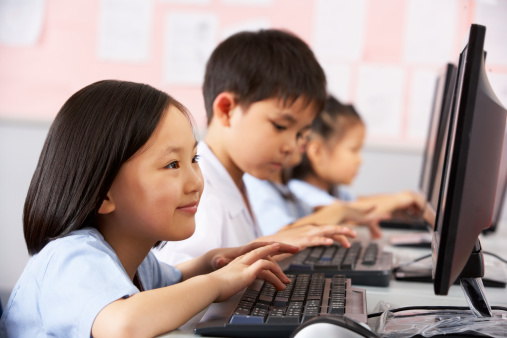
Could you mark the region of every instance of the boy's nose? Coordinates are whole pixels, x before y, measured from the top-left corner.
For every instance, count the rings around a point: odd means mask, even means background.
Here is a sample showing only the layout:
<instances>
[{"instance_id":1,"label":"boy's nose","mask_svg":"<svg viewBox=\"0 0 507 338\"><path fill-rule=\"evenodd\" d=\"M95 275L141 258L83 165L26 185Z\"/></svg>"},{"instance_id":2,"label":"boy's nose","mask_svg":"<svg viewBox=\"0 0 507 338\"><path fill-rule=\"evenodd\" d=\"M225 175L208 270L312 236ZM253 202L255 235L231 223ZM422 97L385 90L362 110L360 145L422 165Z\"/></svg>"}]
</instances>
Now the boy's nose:
<instances>
[{"instance_id":1,"label":"boy's nose","mask_svg":"<svg viewBox=\"0 0 507 338\"><path fill-rule=\"evenodd\" d=\"M288 155L293 153L295 151L298 144L297 143L297 139L295 138L291 139L287 139L283 144L281 148L282 152L283 152Z\"/></svg>"}]
</instances>

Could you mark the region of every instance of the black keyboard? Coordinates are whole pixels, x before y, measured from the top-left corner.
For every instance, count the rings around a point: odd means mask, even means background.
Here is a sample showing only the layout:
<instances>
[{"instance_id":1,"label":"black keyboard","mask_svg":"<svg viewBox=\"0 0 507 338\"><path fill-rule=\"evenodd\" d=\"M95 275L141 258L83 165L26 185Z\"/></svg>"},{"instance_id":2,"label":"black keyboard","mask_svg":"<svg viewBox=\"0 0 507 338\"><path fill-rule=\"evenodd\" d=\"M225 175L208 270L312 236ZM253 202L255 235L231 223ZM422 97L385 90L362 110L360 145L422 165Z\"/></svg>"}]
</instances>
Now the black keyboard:
<instances>
[{"instance_id":1,"label":"black keyboard","mask_svg":"<svg viewBox=\"0 0 507 338\"><path fill-rule=\"evenodd\" d=\"M379 224L381 228L392 229L406 230L423 231L429 231L429 225L424 219L421 212L416 213L403 210L398 210L392 213L391 218L384 220L380 220Z\"/></svg>"},{"instance_id":2,"label":"black keyboard","mask_svg":"<svg viewBox=\"0 0 507 338\"><path fill-rule=\"evenodd\" d=\"M291 282L284 290L279 292L270 284L261 280L257 280L244 291L237 294L225 302L212 304L205 313L195 330L196 334L207 336L238 337L287 337L302 323L314 317L321 316L344 316L363 323L367 322L367 312L365 290L351 287L351 281L343 275L335 275L327 278L324 273L313 273L311 274L287 275Z\"/></svg>"},{"instance_id":3,"label":"black keyboard","mask_svg":"<svg viewBox=\"0 0 507 338\"><path fill-rule=\"evenodd\" d=\"M342 274L351 279L353 285L388 286L390 281L393 264L392 253L384 252L379 244L373 241L365 242L357 241L351 243L351 248L346 248L338 244L327 246L316 246L305 249L287 259L286 261L279 263L286 273L324 272L327 277L337 274Z\"/></svg>"}]
</instances>

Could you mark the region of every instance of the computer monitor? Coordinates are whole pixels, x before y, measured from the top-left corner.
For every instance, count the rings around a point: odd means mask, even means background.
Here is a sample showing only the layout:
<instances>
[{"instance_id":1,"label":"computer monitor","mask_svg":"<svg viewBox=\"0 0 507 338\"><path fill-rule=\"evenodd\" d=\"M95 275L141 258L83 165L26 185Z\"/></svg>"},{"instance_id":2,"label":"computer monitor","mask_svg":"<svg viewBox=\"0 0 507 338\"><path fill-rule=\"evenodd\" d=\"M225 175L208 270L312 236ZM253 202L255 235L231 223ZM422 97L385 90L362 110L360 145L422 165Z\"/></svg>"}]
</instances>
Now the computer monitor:
<instances>
[{"instance_id":1,"label":"computer monitor","mask_svg":"<svg viewBox=\"0 0 507 338\"><path fill-rule=\"evenodd\" d=\"M438 162L445 148L445 137L447 134L449 111L450 112L456 79L457 67L451 63L447 63L440 73L435 84L435 88L429 126L424 150L419 182L419 188L416 195L421 212L407 215L403 210L393 213L393 217L379 222L380 226L384 228L404 229L424 231L429 227L422 216L427 203L431 201L433 193L435 189L433 181L440 181L436 178L441 176L441 172L437 172Z\"/></svg>"},{"instance_id":2,"label":"computer monitor","mask_svg":"<svg viewBox=\"0 0 507 338\"><path fill-rule=\"evenodd\" d=\"M488 228L491 224L506 121L506 110L497 98L489 83L485 69L483 49L486 27L472 24L459 59L456 87L449 122L448 134L443 162L443 173L440 188L433 193L438 195L438 202L428 204L425 218L433 227L433 238L432 242L434 293L438 295L446 295L451 285L459 278L472 310L479 315L487 315L488 306L482 291L482 277L484 273L483 257L478 238L483 229Z\"/></svg>"},{"instance_id":3,"label":"computer monitor","mask_svg":"<svg viewBox=\"0 0 507 338\"><path fill-rule=\"evenodd\" d=\"M436 180L437 165L443 149L445 149L445 136L447 136L447 125L452 102L455 85L456 81L457 67L451 63L447 63L437 79L433 103L433 108L423 157L423 161L419 186L420 192L423 194L426 201L431 201L434 188L433 182Z\"/></svg>"}]
</instances>

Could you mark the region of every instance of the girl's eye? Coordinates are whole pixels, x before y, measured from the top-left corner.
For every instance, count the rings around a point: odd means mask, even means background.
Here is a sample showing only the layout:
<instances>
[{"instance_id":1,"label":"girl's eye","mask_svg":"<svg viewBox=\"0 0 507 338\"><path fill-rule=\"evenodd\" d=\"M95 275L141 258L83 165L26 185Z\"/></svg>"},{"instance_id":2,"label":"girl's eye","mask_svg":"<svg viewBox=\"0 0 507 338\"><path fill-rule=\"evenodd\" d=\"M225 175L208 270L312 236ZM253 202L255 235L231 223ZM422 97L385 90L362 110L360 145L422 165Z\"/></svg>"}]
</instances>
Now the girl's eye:
<instances>
[{"instance_id":1,"label":"girl's eye","mask_svg":"<svg viewBox=\"0 0 507 338\"><path fill-rule=\"evenodd\" d=\"M272 123L275 128L276 129L280 131L286 130L287 128L287 127L280 125L274 122L272 122Z\"/></svg>"},{"instance_id":2,"label":"girl's eye","mask_svg":"<svg viewBox=\"0 0 507 338\"><path fill-rule=\"evenodd\" d=\"M198 163L200 159L200 155L195 155L192 160L192 163Z\"/></svg>"},{"instance_id":3,"label":"girl's eye","mask_svg":"<svg viewBox=\"0 0 507 338\"><path fill-rule=\"evenodd\" d=\"M179 162L178 161L174 161L170 163L164 168L171 169L176 169L180 168Z\"/></svg>"}]
</instances>

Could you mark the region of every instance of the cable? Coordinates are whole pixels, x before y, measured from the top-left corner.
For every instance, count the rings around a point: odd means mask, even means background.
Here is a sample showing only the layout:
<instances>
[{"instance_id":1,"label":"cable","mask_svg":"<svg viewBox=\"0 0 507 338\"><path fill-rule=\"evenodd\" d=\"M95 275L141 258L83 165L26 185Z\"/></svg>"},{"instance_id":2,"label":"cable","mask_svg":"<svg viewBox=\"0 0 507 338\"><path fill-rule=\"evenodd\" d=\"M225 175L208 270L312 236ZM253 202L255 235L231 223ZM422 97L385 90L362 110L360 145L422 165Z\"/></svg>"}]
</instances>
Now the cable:
<instances>
[{"instance_id":1,"label":"cable","mask_svg":"<svg viewBox=\"0 0 507 338\"><path fill-rule=\"evenodd\" d=\"M403 267L408 266L414 263L425 259L431 257L431 254L429 254L415 259L406 263L404 263L393 268L393 273L397 272L399 268Z\"/></svg>"},{"instance_id":2,"label":"cable","mask_svg":"<svg viewBox=\"0 0 507 338\"><path fill-rule=\"evenodd\" d=\"M506 263L507 265L507 260L504 259L496 254L486 251L483 250L483 253L486 254L490 255L498 259L504 263Z\"/></svg>"},{"instance_id":3,"label":"cable","mask_svg":"<svg viewBox=\"0 0 507 338\"><path fill-rule=\"evenodd\" d=\"M411 306L407 307L402 307L393 309L385 310L393 313L397 312L415 310L430 310L459 311L470 310L470 308L465 306ZM492 310L507 311L507 307L499 306L492 306L491 308ZM386 311L380 312L368 314L368 318L376 317L382 315ZM424 315L426 314L416 314L416 316ZM430 314L435 314L434 312ZM414 316L413 314L409 316Z\"/></svg>"}]
</instances>

